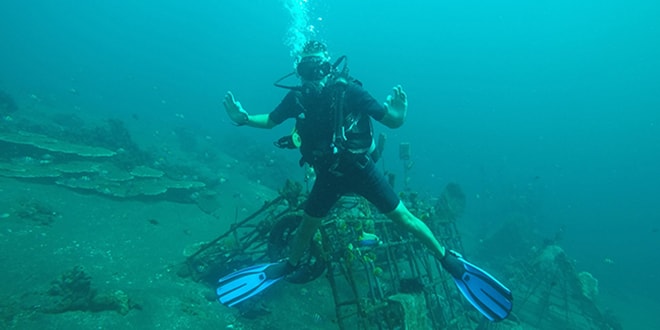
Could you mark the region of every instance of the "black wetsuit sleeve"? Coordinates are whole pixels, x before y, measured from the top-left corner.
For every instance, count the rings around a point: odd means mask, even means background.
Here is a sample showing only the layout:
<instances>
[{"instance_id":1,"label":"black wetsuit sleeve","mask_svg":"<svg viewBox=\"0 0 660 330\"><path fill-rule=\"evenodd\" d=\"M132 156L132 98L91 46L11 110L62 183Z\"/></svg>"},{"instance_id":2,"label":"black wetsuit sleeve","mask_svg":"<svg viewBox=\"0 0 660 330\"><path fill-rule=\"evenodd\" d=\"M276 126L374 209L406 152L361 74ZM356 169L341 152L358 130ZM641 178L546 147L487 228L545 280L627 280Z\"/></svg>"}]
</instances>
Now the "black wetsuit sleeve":
<instances>
[{"instance_id":1,"label":"black wetsuit sleeve","mask_svg":"<svg viewBox=\"0 0 660 330\"><path fill-rule=\"evenodd\" d=\"M296 117L299 113L300 107L296 99L296 94L291 91L284 97L280 103L269 115L269 119L276 124L280 124L287 119Z\"/></svg>"},{"instance_id":2,"label":"black wetsuit sleeve","mask_svg":"<svg viewBox=\"0 0 660 330\"><path fill-rule=\"evenodd\" d=\"M378 101L370 94L358 84L350 83L347 92L347 105L349 109L358 109L377 120L381 120L385 115L387 110L382 103Z\"/></svg>"}]
</instances>

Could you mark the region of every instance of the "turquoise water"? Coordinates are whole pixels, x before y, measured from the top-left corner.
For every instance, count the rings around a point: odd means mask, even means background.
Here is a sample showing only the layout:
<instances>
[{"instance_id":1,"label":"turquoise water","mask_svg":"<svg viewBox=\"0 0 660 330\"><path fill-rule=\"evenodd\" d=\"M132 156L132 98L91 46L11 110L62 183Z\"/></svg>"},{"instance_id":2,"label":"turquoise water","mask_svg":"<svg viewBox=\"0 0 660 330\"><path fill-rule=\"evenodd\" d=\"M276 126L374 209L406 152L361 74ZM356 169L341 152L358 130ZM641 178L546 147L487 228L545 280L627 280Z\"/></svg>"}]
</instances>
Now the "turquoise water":
<instances>
[{"instance_id":1,"label":"turquoise water","mask_svg":"<svg viewBox=\"0 0 660 330\"><path fill-rule=\"evenodd\" d=\"M514 212L526 215L541 239L561 232L561 245L575 258L578 268L592 272L600 281L601 291L623 294L634 306L637 296L653 299L659 294L660 264L655 261L660 244L660 78L660 4L656 1L438 1L310 1L302 3L308 12L295 11L295 23L282 1L32 1L5 1L0 4L0 89L14 95L18 102L37 98L55 107L102 118L111 116L126 120L137 137L151 129L182 124L206 136L219 137L229 134L250 135L266 146L291 128L287 124L273 132L233 130L220 105L224 92L231 89L250 113L270 112L285 93L270 84L292 68L292 26L328 43L332 57L348 54L351 71L376 98L384 99L394 85L402 84L411 99L407 123L395 132L380 126L376 129L387 133L392 151L385 154L384 163L395 170L401 168L395 146L410 141L415 163L410 184L427 195L438 194L447 182L459 182L468 196L467 227L474 238L486 234Z\"/></svg>"}]
</instances>

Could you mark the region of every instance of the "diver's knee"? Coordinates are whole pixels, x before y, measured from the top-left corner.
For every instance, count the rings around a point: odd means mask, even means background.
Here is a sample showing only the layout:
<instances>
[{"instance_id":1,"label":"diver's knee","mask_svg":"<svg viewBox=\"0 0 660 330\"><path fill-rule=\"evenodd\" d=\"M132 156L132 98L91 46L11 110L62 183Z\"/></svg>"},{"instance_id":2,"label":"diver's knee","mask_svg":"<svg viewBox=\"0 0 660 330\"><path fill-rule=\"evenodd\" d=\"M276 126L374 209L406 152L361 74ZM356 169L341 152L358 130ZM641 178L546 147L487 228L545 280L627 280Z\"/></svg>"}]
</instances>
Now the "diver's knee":
<instances>
[{"instance_id":1,"label":"diver's knee","mask_svg":"<svg viewBox=\"0 0 660 330\"><path fill-rule=\"evenodd\" d=\"M387 217L393 221L404 224L409 222L414 218L410 212L401 201L399 203L396 208L392 211L386 214Z\"/></svg>"}]
</instances>

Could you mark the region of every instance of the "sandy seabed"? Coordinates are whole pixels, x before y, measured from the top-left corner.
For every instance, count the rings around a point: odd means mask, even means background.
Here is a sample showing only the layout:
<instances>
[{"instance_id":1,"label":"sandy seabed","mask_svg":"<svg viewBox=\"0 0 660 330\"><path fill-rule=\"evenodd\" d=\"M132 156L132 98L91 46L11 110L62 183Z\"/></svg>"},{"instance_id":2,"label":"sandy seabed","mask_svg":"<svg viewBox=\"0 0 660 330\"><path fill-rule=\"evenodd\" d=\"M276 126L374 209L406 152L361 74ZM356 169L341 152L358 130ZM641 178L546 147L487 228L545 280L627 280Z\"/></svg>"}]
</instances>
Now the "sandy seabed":
<instances>
[{"instance_id":1,"label":"sandy seabed","mask_svg":"<svg viewBox=\"0 0 660 330\"><path fill-rule=\"evenodd\" d=\"M275 329L289 328L310 329L335 329L332 297L323 280L302 287L284 283L268 291L262 298L265 306L260 314L252 317L241 316L239 310L222 306L213 299L213 288L176 275L184 258L183 250L196 243L211 240L226 230L234 219L237 209L246 214L257 209L262 205L255 205L253 210L237 201L229 201L224 215L213 217L201 211L196 205L161 201L148 202L115 200L95 195L78 193L62 187L0 178L0 260L3 270L0 274L0 328L5 329ZM91 278L93 288L100 292L115 292L121 289L130 299L133 308L123 315L117 311L70 311L62 313L44 313L45 304L53 302L48 292L53 282L76 266L81 266ZM40 215L51 220L50 225L24 216L22 209L26 204L43 206L52 216ZM230 213L232 219L224 220Z\"/></svg>"}]
</instances>

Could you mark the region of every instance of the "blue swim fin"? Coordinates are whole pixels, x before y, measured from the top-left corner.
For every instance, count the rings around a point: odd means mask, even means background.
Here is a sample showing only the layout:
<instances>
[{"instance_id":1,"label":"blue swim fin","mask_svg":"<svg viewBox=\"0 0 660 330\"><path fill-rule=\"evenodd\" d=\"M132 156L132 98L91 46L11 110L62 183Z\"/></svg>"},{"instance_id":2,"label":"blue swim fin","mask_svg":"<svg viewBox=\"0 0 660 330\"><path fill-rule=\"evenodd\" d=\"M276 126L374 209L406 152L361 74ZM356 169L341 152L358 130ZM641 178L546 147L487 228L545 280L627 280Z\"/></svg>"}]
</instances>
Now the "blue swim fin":
<instances>
[{"instance_id":1,"label":"blue swim fin","mask_svg":"<svg viewBox=\"0 0 660 330\"><path fill-rule=\"evenodd\" d=\"M445 258L441 261L443 266L452 276L456 284L461 292L473 306L487 318L492 321L501 321L511 313L513 296L511 291L491 275L478 267L468 262L457 252L448 250Z\"/></svg>"},{"instance_id":2,"label":"blue swim fin","mask_svg":"<svg viewBox=\"0 0 660 330\"><path fill-rule=\"evenodd\" d=\"M275 283L284 278L284 276L273 278L268 278L265 271L269 267L278 263L267 263L253 266L237 271L218 280L218 286L216 290L219 302L230 307L256 295Z\"/></svg>"}]
</instances>

